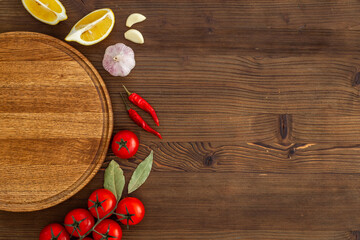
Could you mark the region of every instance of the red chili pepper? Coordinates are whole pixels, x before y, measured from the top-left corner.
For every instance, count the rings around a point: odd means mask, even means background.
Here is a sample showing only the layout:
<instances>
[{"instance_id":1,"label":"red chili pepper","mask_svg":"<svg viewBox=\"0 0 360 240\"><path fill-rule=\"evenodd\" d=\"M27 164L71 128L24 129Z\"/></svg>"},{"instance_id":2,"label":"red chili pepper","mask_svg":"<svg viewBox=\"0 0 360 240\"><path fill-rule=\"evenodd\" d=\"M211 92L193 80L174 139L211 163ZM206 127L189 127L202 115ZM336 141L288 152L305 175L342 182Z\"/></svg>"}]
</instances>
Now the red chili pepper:
<instances>
[{"instance_id":1,"label":"red chili pepper","mask_svg":"<svg viewBox=\"0 0 360 240\"><path fill-rule=\"evenodd\" d=\"M155 130L150 127L142 118L135 110L130 108L127 104L122 94L120 93L121 96L127 110L131 119L139 126L143 128L145 130L157 136L161 139L162 139L162 136Z\"/></svg>"},{"instance_id":2,"label":"red chili pepper","mask_svg":"<svg viewBox=\"0 0 360 240\"><path fill-rule=\"evenodd\" d=\"M128 95L128 99L134 104L143 110L149 113L152 117L156 124L159 126L159 120L154 109L153 108L147 101L140 96L138 94L129 92L127 88L123 85L124 88Z\"/></svg>"}]
</instances>

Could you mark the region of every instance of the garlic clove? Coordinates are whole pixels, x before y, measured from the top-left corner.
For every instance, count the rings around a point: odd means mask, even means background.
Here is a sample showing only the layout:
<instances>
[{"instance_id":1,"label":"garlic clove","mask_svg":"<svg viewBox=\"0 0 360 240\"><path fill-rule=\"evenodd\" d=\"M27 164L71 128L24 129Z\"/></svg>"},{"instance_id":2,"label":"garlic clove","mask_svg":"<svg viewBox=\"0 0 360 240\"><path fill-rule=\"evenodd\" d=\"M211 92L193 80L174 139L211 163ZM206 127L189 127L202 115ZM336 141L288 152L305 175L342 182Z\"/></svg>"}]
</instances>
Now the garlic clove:
<instances>
[{"instance_id":1,"label":"garlic clove","mask_svg":"<svg viewBox=\"0 0 360 240\"><path fill-rule=\"evenodd\" d=\"M144 39L142 35L138 30L134 29L131 29L124 33L124 35L126 39L135 43L142 44L144 43Z\"/></svg>"},{"instance_id":2,"label":"garlic clove","mask_svg":"<svg viewBox=\"0 0 360 240\"><path fill-rule=\"evenodd\" d=\"M143 15L138 13L134 13L130 15L129 14L129 18L128 16L126 23L126 26L130 28L133 25L140 22L144 21L147 18Z\"/></svg>"},{"instance_id":3,"label":"garlic clove","mask_svg":"<svg viewBox=\"0 0 360 240\"><path fill-rule=\"evenodd\" d=\"M103 60L103 65L104 69L108 71L111 75L116 76L120 76L124 77L128 75L135 66L135 58L134 51L129 47L121 43L119 43L110 46L106 49Z\"/></svg>"}]
</instances>

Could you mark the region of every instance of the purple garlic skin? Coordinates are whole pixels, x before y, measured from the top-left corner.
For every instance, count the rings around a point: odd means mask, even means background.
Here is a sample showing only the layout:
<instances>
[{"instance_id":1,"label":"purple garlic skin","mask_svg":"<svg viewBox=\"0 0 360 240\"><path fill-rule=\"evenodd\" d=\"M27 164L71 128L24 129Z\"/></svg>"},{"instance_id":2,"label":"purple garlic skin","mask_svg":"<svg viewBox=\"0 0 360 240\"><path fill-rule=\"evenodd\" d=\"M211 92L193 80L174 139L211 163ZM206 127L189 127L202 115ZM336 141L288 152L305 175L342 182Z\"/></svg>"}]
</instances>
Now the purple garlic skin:
<instances>
[{"instance_id":1,"label":"purple garlic skin","mask_svg":"<svg viewBox=\"0 0 360 240\"><path fill-rule=\"evenodd\" d=\"M104 69L108 71L111 75L116 76L120 76L124 77L128 75L135 66L136 62L135 61L135 55L133 50L129 47L122 43L117 43L117 44L109 46L105 51L104 57L103 60L103 65Z\"/></svg>"}]
</instances>

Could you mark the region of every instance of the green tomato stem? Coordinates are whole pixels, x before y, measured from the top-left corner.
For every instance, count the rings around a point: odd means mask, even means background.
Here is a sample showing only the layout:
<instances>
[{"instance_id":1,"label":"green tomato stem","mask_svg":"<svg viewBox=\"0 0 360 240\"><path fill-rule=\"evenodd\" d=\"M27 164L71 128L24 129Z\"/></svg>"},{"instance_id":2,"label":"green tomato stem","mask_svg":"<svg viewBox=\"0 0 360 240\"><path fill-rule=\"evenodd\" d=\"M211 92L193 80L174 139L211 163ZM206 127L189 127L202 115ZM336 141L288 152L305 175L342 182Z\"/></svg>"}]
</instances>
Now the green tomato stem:
<instances>
[{"instance_id":1,"label":"green tomato stem","mask_svg":"<svg viewBox=\"0 0 360 240\"><path fill-rule=\"evenodd\" d=\"M98 220L90 230L83 235L81 237L79 234L79 240L82 240L83 239L92 232L94 231L96 232L95 230L96 226L100 223L105 219L110 216L116 211L118 204L120 200L121 199L118 199L116 204L113 210L103 217L104 218L98 219Z\"/></svg>"}]
</instances>

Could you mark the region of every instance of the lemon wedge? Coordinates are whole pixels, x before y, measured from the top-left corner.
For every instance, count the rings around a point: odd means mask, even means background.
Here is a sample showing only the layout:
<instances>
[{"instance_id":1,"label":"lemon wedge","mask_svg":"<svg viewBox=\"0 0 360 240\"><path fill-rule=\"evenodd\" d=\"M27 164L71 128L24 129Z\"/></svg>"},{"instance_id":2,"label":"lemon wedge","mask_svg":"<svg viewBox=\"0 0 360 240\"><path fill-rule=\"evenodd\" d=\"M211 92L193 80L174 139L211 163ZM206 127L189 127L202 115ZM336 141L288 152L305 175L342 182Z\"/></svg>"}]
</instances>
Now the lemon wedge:
<instances>
[{"instance_id":1,"label":"lemon wedge","mask_svg":"<svg viewBox=\"0 0 360 240\"><path fill-rule=\"evenodd\" d=\"M109 35L113 28L115 22L115 18L114 14L112 10L108 8L102 8L104 9L99 9L92 12L87 15L77 22L73 27L70 32L65 39L67 41L75 41L83 45L92 45L97 43L105 39Z\"/></svg>"},{"instance_id":2,"label":"lemon wedge","mask_svg":"<svg viewBox=\"0 0 360 240\"><path fill-rule=\"evenodd\" d=\"M61 21L66 20L67 18L66 11L64 7L59 0L22 0L22 2L26 10L35 18L42 22L47 23L45 24L55 25Z\"/></svg>"}]
</instances>

